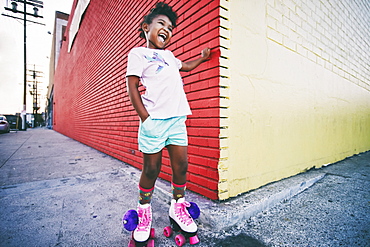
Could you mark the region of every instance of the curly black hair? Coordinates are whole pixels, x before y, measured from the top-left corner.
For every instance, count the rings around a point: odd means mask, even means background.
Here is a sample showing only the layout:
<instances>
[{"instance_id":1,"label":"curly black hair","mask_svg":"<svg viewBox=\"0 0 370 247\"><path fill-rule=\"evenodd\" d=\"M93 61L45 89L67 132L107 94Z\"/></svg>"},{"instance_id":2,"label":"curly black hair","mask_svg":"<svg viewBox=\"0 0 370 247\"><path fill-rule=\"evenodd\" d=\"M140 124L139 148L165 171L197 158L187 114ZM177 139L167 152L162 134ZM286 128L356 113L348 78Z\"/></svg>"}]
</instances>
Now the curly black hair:
<instances>
[{"instance_id":1,"label":"curly black hair","mask_svg":"<svg viewBox=\"0 0 370 247\"><path fill-rule=\"evenodd\" d=\"M156 8L151 9L150 13L147 15L143 17L143 21L140 24L139 33L140 31L140 36L141 38L145 38L144 30L142 28L142 24L144 23L151 24L154 18L158 16L159 15L163 15L167 16L170 20L172 24L173 27L177 27L176 22L178 17L176 12L173 11L171 6L163 2L158 2L155 7Z\"/></svg>"}]
</instances>

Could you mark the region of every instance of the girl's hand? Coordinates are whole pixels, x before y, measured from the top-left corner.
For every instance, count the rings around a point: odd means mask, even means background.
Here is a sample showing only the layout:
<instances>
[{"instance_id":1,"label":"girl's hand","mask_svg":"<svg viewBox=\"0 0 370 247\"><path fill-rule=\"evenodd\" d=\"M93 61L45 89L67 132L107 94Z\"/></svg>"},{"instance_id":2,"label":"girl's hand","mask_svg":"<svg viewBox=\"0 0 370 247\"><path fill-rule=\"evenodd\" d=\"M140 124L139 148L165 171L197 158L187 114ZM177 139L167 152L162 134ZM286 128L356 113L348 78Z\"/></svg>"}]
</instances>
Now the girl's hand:
<instances>
[{"instance_id":1,"label":"girl's hand","mask_svg":"<svg viewBox=\"0 0 370 247\"><path fill-rule=\"evenodd\" d=\"M205 62L210 56L211 52L210 48L206 48L202 50L201 55L201 56Z\"/></svg>"},{"instance_id":2,"label":"girl's hand","mask_svg":"<svg viewBox=\"0 0 370 247\"><path fill-rule=\"evenodd\" d=\"M198 57L197 59L190 61L186 62L182 62L182 66L180 70L180 71L184 71L187 72L192 70L201 64L201 63L206 61L209 60L211 52L210 48L204 48L201 53L201 57Z\"/></svg>"}]
</instances>

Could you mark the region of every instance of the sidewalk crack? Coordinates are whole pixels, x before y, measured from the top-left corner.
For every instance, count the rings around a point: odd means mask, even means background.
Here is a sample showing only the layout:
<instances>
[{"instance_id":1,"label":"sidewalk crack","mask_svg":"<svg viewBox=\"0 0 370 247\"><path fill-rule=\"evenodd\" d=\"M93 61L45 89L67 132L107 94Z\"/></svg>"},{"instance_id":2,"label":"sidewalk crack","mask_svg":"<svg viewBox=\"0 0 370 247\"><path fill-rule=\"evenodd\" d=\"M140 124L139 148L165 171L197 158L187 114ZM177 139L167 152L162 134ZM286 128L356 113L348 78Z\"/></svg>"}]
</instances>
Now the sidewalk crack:
<instances>
[{"instance_id":1,"label":"sidewalk crack","mask_svg":"<svg viewBox=\"0 0 370 247\"><path fill-rule=\"evenodd\" d=\"M10 155L8 159L7 158L3 164L1 164L0 169L8 162L21 147L23 147L23 145L34 135L30 135L15 151Z\"/></svg>"},{"instance_id":2,"label":"sidewalk crack","mask_svg":"<svg viewBox=\"0 0 370 247\"><path fill-rule=\"evenodd\" d=\"M58 234L57 243L55 246L58 246L62 244L61 242L61 238L62 239L64 235L63 234L63 218L61 220ZM62 206L61 216L63 217L63 215L65 214L63 214L65 206L65 199L63 199Z\"/></svg>"}]
</instances>

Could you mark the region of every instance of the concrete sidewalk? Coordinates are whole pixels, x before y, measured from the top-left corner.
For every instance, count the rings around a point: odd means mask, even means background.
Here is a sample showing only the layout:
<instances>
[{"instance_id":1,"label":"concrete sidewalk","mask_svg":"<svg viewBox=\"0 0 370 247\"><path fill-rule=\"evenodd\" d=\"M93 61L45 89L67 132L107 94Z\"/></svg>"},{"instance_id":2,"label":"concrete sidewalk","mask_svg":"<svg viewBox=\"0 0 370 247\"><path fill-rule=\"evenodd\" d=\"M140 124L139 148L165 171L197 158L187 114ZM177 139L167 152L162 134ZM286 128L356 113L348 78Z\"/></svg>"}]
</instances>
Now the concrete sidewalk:
<instances>
[{"instance_id":1,"label":"concrete sidewalk","mask_svg":"<svg viewBox=\"0 0 370 247\"><path fill-rule=\"evenodd\" d=\"M0 135L0 246L126 246L131 234L123 229L121 219L126 210L137 207L137 187L140 171L122 162L51 130L39 128L25 131ZM252 231L254 226L245 227L257 221L262 225L261 214L273 211L295 196L316 183L337 172L342 177L353 177L363 185L361 197L350 192L345 195L363 201L364 206L361 210L360 228L358 236L368 236L369 224L370 204L370 180L368 176L370 169L370 151L325 168L314 170L268 185L229 201L220 203L211 201L193 193L187 192L187 200L198 202L203 213L198 221L201 242L198 246L232 246L294 246L323 246L313 238L310 245L291 243L281 237L289 238L282 234L295 224L285 226L280 235L273 235L266 229ZM157 231L156 246L175 246L174 241L166 238L161 234L162 228L168 224L168 206L171 196L170 184L166 181L158 180L153 200L154 226ZM249 245L243 240L245 233L260 240ZM267 225L281 225L281 219L277 218ZM332 191L340 195L347 192L347 187L340 191ZM365 243L370 237L362 237L361 243ZM230 240L226 236L233 236L235 240ZM335 198L335 195L327 195L328 198ZM316 218L315 214L306 217ZM236 245L240 240L243 245ZM282 212L276 212L277 216Z\"/></svg>"}]
</instances>

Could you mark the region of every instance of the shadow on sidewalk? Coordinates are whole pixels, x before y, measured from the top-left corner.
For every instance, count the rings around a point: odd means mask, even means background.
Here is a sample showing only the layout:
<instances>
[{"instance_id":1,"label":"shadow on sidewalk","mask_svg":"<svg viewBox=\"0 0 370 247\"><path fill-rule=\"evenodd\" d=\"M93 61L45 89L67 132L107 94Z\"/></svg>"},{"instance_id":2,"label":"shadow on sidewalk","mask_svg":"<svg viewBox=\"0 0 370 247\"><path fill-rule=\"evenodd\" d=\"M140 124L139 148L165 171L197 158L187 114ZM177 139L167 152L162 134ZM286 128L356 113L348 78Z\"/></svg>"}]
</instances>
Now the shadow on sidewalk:
<instances>
[{"instance_id":1,"label":"shadow on sidewalk","mask_svg":"<svg viewBox=\"0 0 370 247\"><path fill-rule=\"evenodd\" d=\"M245 234L246 233L242 233L240 234L235 236L231 236L224 238L226 239L218 240L215 244L215 246L230 247L267 247L263 243L256 239Z\"/></svg>"}]
</instances>

